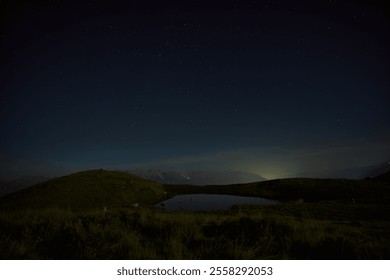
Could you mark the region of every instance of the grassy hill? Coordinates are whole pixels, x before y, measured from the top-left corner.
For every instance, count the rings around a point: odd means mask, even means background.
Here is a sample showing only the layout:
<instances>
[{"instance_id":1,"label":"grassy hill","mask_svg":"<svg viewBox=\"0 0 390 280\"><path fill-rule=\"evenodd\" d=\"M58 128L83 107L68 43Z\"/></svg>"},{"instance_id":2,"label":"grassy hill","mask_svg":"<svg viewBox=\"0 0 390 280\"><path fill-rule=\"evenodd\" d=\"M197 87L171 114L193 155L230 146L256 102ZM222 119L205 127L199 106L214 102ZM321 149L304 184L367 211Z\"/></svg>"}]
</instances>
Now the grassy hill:
<instances>
[{"instance_id":1,"label":"grassy hill","mask_svg":"<svg viewBox=\"0 0 390 280\"><path fill-rule=\"evenodd\" d=\"M385 173L373 178L373 179L377 181L390 182L390 171L386 173Z\"/></svg>"},{"instance_id":2,"label":"grassy hill","mask_svg":"<svg viewBox=\"0 0 390 280\"><path fill-rule=\"evenodd\" d=\"M46 208L60 208L75 209L98 208L113 208L129 206L134 203L145 204L151 204L163 199L165 195L165 191L162 185L128 174L119 172L100 170L93 170L89 171L85 171L54 179L38 184L15 193L10 194L4 197L0 198L0 209L4 210L11 209L24 209L31 208L35 209Z\"/></svg>"},{"instance_id":3,"label":"grassy hill","mask_svg":"<svg viewBox=\"0 0 390 280\"><path fill-rule=\"evenodd\" d=\"M77 173L48 181L0 198L0 259L390 259L390 183L383 181L369 180L318 179L294 178L238 185L218 186L161 185L126 173L98 170ZM213 193L258 196L279 200L283 203L272 205L241 205L225 211L205 212L174 212L158 209L150 206L171 196L186 193ZM139 203L140 207L132 207L133 203ZM105 206L108 211L102 211Z\"/></svg>"}]
</instances>

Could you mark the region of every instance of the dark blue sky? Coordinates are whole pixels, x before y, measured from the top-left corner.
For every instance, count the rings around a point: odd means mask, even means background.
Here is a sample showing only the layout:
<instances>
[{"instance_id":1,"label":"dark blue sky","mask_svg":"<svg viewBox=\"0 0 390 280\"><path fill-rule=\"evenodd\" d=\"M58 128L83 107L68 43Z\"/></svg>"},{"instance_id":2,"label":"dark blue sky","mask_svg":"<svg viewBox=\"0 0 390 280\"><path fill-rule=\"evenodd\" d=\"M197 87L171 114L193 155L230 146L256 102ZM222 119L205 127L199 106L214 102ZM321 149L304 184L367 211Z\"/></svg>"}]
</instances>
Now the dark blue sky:
<instances>
[{"instance_id":1,"label":"dark blue sky","mask_svg":"<svg viewBox=\"0 0 390 280\"><path fill-rule=\"evenodd\" d=\"M10 1L5 3L1 36L2 54L0 112L0 175L4 177L28 174L41 175L60 174L81 169L98 168L119 169L146 168L206 170L235 169L257 173L267 178L295 176L331 176L334 170L377 164L390 159L390 95L389 12L374 1L227 1L204 4L200 1L163 2L135 1L86 4L68 1Z\"/></svg>"}]
</instances>

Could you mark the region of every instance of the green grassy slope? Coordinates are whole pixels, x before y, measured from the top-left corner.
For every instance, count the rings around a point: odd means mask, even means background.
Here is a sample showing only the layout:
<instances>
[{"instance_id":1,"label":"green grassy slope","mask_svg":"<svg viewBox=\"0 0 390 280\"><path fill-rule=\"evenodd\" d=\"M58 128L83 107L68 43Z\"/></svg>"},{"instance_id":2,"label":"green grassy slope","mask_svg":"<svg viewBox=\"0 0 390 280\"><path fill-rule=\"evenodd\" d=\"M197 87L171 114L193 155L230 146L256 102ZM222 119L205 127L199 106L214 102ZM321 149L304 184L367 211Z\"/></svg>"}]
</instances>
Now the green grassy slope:
<instances>
[{"instance_id":1,"label":"green grassy slope","mask_svg":"<svg viewBox=\"0 0 390 280\"><path fill-rule=\"evenodd\" d=\"M165 191L162 185L128 174L119 172L100 170L90 170L76 173L44 182L15 193L5 196L0 199L0 209L5 210L35 208L54 208L81 209L101 207L108 207L106 208L130 206L134 203L145 204L152 204L164 198Z\"/></svg>"}]
</instances>

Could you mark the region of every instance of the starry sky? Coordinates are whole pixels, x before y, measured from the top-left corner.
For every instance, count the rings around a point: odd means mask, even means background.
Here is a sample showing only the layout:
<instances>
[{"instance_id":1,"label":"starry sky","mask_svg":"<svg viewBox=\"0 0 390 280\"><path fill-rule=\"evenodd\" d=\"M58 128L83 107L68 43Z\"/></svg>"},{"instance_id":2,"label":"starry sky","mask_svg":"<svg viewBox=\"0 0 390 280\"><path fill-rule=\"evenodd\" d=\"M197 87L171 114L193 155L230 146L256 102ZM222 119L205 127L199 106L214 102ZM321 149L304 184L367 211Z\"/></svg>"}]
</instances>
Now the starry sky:
<instances>
[{"instance_id":1,"label":"starry sky","mask_svg":"<svg viewBox=\"0 0 390 280\"><path fill-rule=\"evenodd\" d=\"M54 176L84 169L100 168L111 169L156 168L167 170L238 170L252 172L268 178L303 176L329 177L343 169L373 165L390 160L390 31L389 11L377 1L133 1L122 2L116 1L7 1L2 4L1 26L0 107L0 177L28 175Z\"/></svg>"}]
</instances>

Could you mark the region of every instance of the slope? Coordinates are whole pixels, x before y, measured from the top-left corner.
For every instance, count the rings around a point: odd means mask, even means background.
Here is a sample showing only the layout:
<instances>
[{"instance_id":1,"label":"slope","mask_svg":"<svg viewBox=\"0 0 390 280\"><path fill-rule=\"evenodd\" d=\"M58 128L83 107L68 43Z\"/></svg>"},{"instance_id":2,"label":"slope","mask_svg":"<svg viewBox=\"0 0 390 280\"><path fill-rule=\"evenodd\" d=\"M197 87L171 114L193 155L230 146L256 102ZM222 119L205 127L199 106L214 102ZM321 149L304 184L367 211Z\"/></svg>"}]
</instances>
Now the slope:
<instances>
[{"instance_id":1,"label":"slope","mask_svg":"<svg viewBox=\"0 0 390 280\"><path fill-rule=\"evenodd\" d=\"M21 209L32 208L30 209L53 208L80 209L93 208L109 208L129 206L135 203L144 204L152 204L164 198L165 194L165 190L160 184L140 178L136 176L119 172L100 170L81 171L80 172L50 180L0 198L0 209L4 210Z\"/></svg>"}]
</instances>

